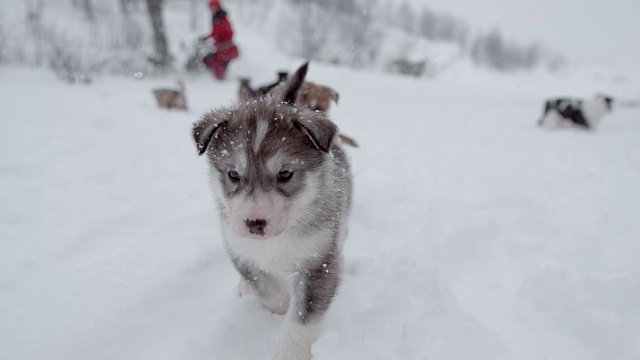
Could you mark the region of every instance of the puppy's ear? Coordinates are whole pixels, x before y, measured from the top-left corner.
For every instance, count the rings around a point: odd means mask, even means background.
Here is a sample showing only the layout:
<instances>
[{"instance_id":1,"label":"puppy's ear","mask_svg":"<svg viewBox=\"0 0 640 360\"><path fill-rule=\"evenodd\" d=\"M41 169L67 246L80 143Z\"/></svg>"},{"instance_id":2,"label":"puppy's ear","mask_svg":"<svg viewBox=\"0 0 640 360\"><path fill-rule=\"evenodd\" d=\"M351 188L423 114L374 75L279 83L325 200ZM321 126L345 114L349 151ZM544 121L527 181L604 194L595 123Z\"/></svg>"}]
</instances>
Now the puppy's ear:
<instances>
[{"instance_id":1,"label":"puppy's ear","mask_svg":"<svg viewBox=\"0 0 640 360\"><path fill-rule=\"evenodd\" d=\"M606 95L605 100L609 109L610 110L611 110L614 103L614 99L611 97L607 96Z\"/></svg>"},{"instance_id":2,"label":"puppy's ear","mask_svg":"<svg viewBox=\"0 0 640 360\"><path fill-rule=\"evenodd\" d=\"M330 88L329 87L330 96L333 101L334 99L334 101L337 105L339 100L339 95L334 89Z\"/></svg>"},{"instance_id":3,"label":"puppy's ear","mask_svg":"<svg viewBox=\"0 0 640 360\"><path fill-rule=\"evenodd\" d=\"M202 118L193 125L192 134L197 147L198 155L204 154L215 133L222 125L226 124L228 120L222 116L222 111L213 111L202 116Z\"/></svg>"},{"instance_id":4,"label":"puppy's ear","mask_svg":"<svg viewBox=\"0 0 640 360\"><path fill-rule=\"evenodd\" d=\"M281 71L279 72L278 73L278 82L286 81L288 77L288 72L286 71Z\"/></svg>"},{"instance_id":5,"label":"puppy's ear","mask_svg":"<svg viewBox=\"0 0 640 360\"><path fill-rule=\"evenodd\" d=\"M300 125L302 130L310 139L317 149L324 152L328 152L332 142L338 131L337 126L331 121L323 117L314 117L310 119L300 119L295 121Z\"/></svg>"},{"instance_id":6,"label":"puppy's ear","mask_svg":"<svg viewBox=\"0 0 640 360\"><path fill-rule=\"evenodd\" d=\"M298 94L304 82L308 69L309 62L304 63L287 82L285 86L285 90L283 92L280 100L290 105L295 104L296 99L297 101Z\"/></svg>"}]
</instances>

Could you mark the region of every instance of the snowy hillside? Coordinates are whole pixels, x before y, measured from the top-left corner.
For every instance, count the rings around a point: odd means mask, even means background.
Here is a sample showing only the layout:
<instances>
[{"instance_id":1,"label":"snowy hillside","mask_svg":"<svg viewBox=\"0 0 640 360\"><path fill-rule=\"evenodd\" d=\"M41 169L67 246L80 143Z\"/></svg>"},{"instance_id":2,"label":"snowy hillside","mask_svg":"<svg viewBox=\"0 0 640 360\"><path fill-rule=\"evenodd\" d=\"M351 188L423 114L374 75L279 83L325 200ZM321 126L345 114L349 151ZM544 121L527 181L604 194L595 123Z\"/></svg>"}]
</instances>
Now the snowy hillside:
<instances>
[{"instance_id":1,"label":"snowy hillside","mask_svg":"<svg viewBox=\"0 0 640 360\"><path fill-rule=\"evenodd\" d=\"M637 78L620 81L584 76L531 74L506 77L463 68L430 82L353 71L312 63L309 78L337 88L342 100L331 114L342 130L362 143L359 149L349 149L355 176L355 200L345 252L348 273L328 317L326 330L313 349L316 359L637 359L640 355L640 285L639 238L640 110L620 109L604 120L598 131L545 131L534 127L544 97L554 93L590 96L598 90L627 97L639 88ZM44 71L3 66L0 71L2 211L0 217L0 359L269 359L282 318L264 311L254 297L236 297L237 276L223 249L203 159L197 157L189 134L192 121L212 107L232 100L237 89L234 81L219 83L208 77L186 78L189 113L157 110L149 90L170 80L103 77L91 86L68 86ZM244 57L231 67L232 76L251 75L260 82L272 79L277 69L294 67L302 61L276 54L264 59L265 43L257 33L240 31Z\"/></svg>"},{"instance_id":2,"label":"snowy hillside","mask_svg":"<svg viewBox=\"0 0 640 360\"><path fill-rule=\"evenodd\" d=\"M430 77L440 76L451 68L470 62L480 68L487 67L499 71L529 71L541 68L557 70L563 62L563 55L536 43L526 44L496 31L486 34L478 29L470 29L464 20L420 6L413 7L406 3L371 0L275 0L271 1L249 0L226 0L225 4L238 37L247 32L259 32L270 53L275 49L281 53L325 63L381 72L398 72L393 65L397 60L422 65L419 76ZM26 1L0 0L0 63L15 64L50 68L68 82L88 82L102 74L129 75L140 71L148 75L162 73L148 60L156 57L150 21L144 0L81 1L77 0L30 0ZM163 18L171 63L168 70L175 75L182 75L197 38L210 32L209 15L205 0L165 0ZM83 10L86 3L91 4L91 17ZM123 3L129 3L127 12L121 9ZM241 51L245 43L237 41Z\"/></svg>"}]
</instances>

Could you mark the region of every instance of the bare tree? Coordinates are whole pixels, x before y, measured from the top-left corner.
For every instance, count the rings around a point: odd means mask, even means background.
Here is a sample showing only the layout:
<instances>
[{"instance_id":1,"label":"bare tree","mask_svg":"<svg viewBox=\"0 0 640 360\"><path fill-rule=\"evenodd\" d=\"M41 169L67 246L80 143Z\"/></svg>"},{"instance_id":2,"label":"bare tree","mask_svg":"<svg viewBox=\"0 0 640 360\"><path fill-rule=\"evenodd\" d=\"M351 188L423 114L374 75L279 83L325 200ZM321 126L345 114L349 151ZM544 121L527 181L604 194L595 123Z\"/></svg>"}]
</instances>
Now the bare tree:
<instances>
[{"instance_id":1,"label":"bare tree","mask_svg":"<svg viewBox=\"0 0 640 360\"><path fill-rule=\"evenodd\" d=\"M335 13L339 14L350 15L356 14L358 10L358 5L355 0L316 0L315 2L319 5L329 9Z\"/></svg>"},{"instance_id":2,"label":"bare tree","mask_svg":"<svg viewBox=\"0 0 640 360\"><path fill-rule=\"evenodd\" d=\"M156 65L163 68L169 66L170 59L163 21L162 14L162 0L146 0L148 12L150 18L154 36L154 42L156 54L154 58L150 60Z\"/></svg>"},{"instance_id":3,"label":"bare tree","mask_svg":"<svg viewBox=\"0 0 640 360\"><path fill-rule=\"evenodd\" d=\"M26 2L27 10L27 20L28 27L34 37L35 47L34 57L36 66L42 66L44 54L43 47L43 26L42 17L44 10L44 0L30 0Z\"/></svg>"},{"instance_id":4,"label":"bare tree","mask_svg":"<svg viewBox=\"0 0 640 360\"><path fill-rule=\"evenodd\" d=\"M484 53L487 61L489 65L499 70L506 70L509 65L507 61L507 50L503 39L501 35L496 29L488 34L485 38L484 49Z\"/></svg>"},{"instance_id":5,"label":"bare tree","mask_svg":"<svg viewBox=\"0 0 640 360\"><path fill-rule=\"evenodd\" d=\"M83 0L82 5L83 10L85 14L85 15L89 21L93 22L95 18L94 8L92 3L91 0Z\"/></svg>"},{"instance_id":6,"label":"bare tree","mask_svg":"<svg viewBox=\"0 0 640 360\"><path fill-rule=\"evenodd\" d=\"M202 2L198 0L190 0L189 21L189 27L191 31L193 31L197 30L198 26L198 21L199 17L198 16L200 8L199 5Z\"/></svg>"},{"instance_id":7,"label":"bare tree","mask_svg":"<svg viewBox=\"0 0 640 360\"><path fill-rule=\"evenodd\" d=\"M430 10L430 9L425 7L422 11L418 23L418 33L423 36L433 40L435 40L436 29L437 15Z\"/></svg>"},{"instance_id":8,"label":"bare tree","mask_svg":"<svg viewBox=\"0 0 640 360\"><path fill-rule=\"evenodd\" d=\"M78 9L83 12L85 17L92 23L95 19L95 13L93 4L92 0L71 0L71 3L74 8Z\"/></svg>"},{"instance_id":9,"label":"bare tree","mask_svg":"<svg viewBox=\"0 0 640 360\"><path fill-rule=\"evenodd\" d=\"M139 0L119 0L120 8L121 12L126 16L130 14L135 10L138 10Z\"/></svg>"},{"instance_id":10,"label":"bare tree","mask_svg":"<svg viewBox=\"0 0 640 360\"><path fill-rule=\"evenodd\" d=\"M131 13L139 10L140 0L119 0L120 8L121 12L125 15L127 15L131 14Z\"/></svg>"},{"instance_id":11,"label":"bare tree","mask_svg":"<svg viewBox=\"0 0 640 360\"><path fill-rule=\"evenodd\" d=\"M480 35L474 42L470 54L474 62L485 65L500 71L507 71L521 69L530 69L534 68L542 63L552 68L559 63L557 61L562 58L557 54L545 50L541 45L535 43L528 45L522 45L512 40L507 42L499 31L494 30L489 33L484 35Z\"/></svg>"},{"instance_id":12,"label":"bare tree","mask_svg":"<svg viewBox=\"0 0 640 360\"><path fill-rule=\"evenodd\" d=\"M327 42L328 38L326 30L328 21L326 17L322 16L323 10L319 5L309 2L301 2L300 6L303 13L309 16L299 18L300 50L301 48L300 54L303 58L312 59L318 59L321 51Z\"/></svg>"},{"instance_id":13,"label":"bare tree","mask_svg":"<svg viewBox=\"0 0 640 360\"><path fill-rule=\"evenodd\" d=\"M130 1L128 0L119 0L120 8L121 11L123 15L127 16L129 15L131 11L130 6Z\"/></svg>"},{"instance_id":14,"label":"bare tree","mask_svg":"<svg viewBox=\"0 0 640 360\"><path fill-rule=\"evenodd\" d=\"M4 62L6 55L6 49L7 37L5 34L3 26L2 17L2 13L0 13L0 63Z\"/></svg>"},{"instance_id":15,"label":"bare tree","mask_svg":"<svg viewBox=\"0 0 640 360\"><path fill-rule=\"evenodd\" d=\"M415 12L410 4L404 1L399 7L396 12L396 16L394 17L395 25L400 28L410 33L415 33L415 28L416 18L414 14Z\"/></svg>"},{"instance_id":16,"label":"bare tree","mask_svg":"<svg viewBox=\"0 0 640 360\"><path fill-rule=\"evenodd\" d=\"M144 33L136 17L130 15L134 11L133 7L136 5L134 0L119 0L120 8L122 15L122 20L121 22L124 45L128 48L133 50L141 47L142 45Z\"/></svg>"},{"instance_id":17,"label":"bare tree","mask_svg":"<svg viewBox=\"0 0 640 360\"><path fill-rule=\"evenodd\" d=\"M371 10L354 4L354 10L347 14L340 30L341 35L347 43L351 43L352 54L351 58L346 60L352 65L360 66L372 62L376 56L378 51L376 44L376 40L380 38L380 33L374 28L374 19ZM377 5L375 2L371 1L367 4L372 8Z\"/></svg>"}]
</instances>

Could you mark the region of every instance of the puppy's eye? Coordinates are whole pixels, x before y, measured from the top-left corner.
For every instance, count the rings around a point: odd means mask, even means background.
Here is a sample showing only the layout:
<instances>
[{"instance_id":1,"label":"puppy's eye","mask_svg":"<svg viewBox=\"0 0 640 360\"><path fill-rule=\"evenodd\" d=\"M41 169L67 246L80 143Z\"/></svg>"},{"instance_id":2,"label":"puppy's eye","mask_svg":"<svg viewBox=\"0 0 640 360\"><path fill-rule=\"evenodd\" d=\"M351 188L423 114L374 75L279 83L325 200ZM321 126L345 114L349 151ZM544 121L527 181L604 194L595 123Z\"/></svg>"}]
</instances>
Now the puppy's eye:
<instances>
[{"instance_id":1,"label":"puppy's eye","mask_svg":"<svg viewBox=\"0 0 640 360\"><path fill-rule=\"evenodd\" d=\"M232 170L228 172L228 175L232 182L239 182L240 178L240 176L237 171L233 170Z\"/></svg>"},{"instance_id":2,"label":"puppy's eye","mask_svg":"<svg viewBox=\"0 0 640 360\"><path fill-rule=\"evenodd\" d=\"M278 180L278 182L284 183L289 181L292 177L293 173L291 171L285 170L284 171L280 171L277 178Z\"/></svg>"}]
</instances>

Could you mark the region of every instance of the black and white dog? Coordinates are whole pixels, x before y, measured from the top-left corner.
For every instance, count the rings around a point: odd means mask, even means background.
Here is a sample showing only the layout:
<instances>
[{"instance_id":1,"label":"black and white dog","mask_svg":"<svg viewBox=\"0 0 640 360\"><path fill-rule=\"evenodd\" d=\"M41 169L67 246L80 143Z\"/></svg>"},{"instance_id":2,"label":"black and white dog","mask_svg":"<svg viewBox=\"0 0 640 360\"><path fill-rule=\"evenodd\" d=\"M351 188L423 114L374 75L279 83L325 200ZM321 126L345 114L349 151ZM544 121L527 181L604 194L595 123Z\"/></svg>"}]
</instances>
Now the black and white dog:
<instances>
[{"instance_id":1,"label":"black and white dog","mask_svg":"<svg viewBox=\"0 0 640 360\"><path fill-rule=\"evenodd\" d=\"M594 99L588 100L584 100L565 98L558 98L545 101L544 113L538 122L539 126L558 127L568 124L571 124L588 129L594 128L607 113L611 112L613 103L613 98L602 95L597 95Z\"/></svg>"},{"instance_id":2,"label":"black and white dog","mask_svg":"<svg viewBox=\"0 0 640 360\"><path fill-rule=\"evenodd\" d=\"M199 154L206 154L211 172L211 179L222 225L224 245L241 277L239 288L240 294L253 293L258 297L264 307L276 313L285 314L284 325L281 329L274 359L283 360L307 360L311 358L311 346L320 333L324 315L337 291L342 271L341 246L346 234L352 194L352 184L348 160L337 138L338 128L325 115L294 104L307 72L305 63L288 82L284 90L277 98L265 97L228 107L223 107L204 115L193 127L193 135Z\"/></svg>"}]
</instances>

